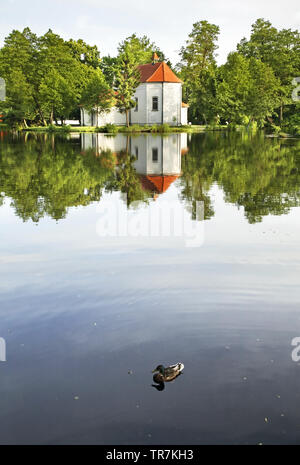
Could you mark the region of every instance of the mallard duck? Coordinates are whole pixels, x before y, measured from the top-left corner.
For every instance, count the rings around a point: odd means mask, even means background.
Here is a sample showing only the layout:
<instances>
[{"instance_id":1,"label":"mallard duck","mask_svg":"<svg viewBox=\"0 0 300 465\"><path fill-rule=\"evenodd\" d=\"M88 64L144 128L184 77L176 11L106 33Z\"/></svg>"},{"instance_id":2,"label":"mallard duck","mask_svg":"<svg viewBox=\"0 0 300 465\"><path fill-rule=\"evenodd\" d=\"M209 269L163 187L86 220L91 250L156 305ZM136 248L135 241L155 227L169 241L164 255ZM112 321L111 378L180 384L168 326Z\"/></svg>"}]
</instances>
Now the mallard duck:
<instances>
[{"instance_id":1,"label":"mallard duck","mask_svg":"<svg viewBox=\"0 0 300 465\"><path fill-rule=\"evenodd\" d=\"M178 363L165 368L163 365L158 365L151 373L155 373L153 377L153 381L159 384L161 384L165 382L169 382L173 380L178 376L180 375L184 368L184 364L182 363Z\"/></svg>"}]
</instances>

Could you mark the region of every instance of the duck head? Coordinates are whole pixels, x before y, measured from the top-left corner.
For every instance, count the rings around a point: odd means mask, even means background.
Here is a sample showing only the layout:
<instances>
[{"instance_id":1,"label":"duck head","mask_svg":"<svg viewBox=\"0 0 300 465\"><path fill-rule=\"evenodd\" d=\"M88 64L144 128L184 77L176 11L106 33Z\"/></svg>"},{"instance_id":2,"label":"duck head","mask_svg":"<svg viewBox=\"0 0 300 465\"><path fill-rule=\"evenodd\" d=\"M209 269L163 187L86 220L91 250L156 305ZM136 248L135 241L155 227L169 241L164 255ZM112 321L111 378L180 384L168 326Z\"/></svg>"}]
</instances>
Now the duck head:
<instances>
[{"instance_id":1,"label":"duck head","mask_svg":"<svg viewBox=\"0 0 300 465\"><path fill-rule=\"evenodd\" d=\"M156 373L157 372L161 374L163 377L165 374L165 369L163 365L158 365L152 372L152 373Z\"/></svg>"}]
</instances>

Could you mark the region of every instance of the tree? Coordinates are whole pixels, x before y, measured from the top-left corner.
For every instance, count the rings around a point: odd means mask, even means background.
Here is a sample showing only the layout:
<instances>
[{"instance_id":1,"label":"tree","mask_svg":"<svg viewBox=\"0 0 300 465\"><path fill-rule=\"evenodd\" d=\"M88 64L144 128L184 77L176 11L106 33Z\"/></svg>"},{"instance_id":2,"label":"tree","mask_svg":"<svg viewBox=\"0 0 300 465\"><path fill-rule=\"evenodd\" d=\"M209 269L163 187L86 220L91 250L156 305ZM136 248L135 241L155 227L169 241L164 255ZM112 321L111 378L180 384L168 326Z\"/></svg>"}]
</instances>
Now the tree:
<instances>
[{"instance_id":1,"label":"tree","mask_svg":"<svg viewBox=\"0 0 300 465\"><path fill-rule=\"evenodd\" d=\"M117 57L112 57L110 55L102 57L100 65L100 68L104 76L106 81L110 86L112 88L114 87L115 79L115 68L117 64Z\"/></svg>"},{"instance_id":2,"label":"tree","mask_svg":"<svg viewBox=\"0 0 300 465\"><path fill-rule=\"evenodd\" d=\"M219 27L206 21L200 21L192 25L193 27L185 46L181 48L180 54L181 56L181 61L178 67L182 78L184 82L184 95L190 105L191 116L195 121L200 120L208 121L213 115L213 104L215 92L216 57L215 53L218 47L216 43L218 38L219 31Z\"/></svg>"},{"instance_id":3,"label":"tree","mask_svg":"<svg viewBox=\"0 0 300 465\"><path fill-rule=\"evenodd\" d=\"M90 149L84 152L80 152L80 147L70 143L66 138L50 136L46 134L22 134L12 140L9 136L3 140L3 149L0 153L0 191L11 199L11 205L17 215L25 221L31 220L37 222L43 217L48 216L56 220L66 217L69 207L81 205L85 206L100 199L106 183L114 177L115 157L109 149L96 155L94 150Z\"/></svg>"},{"instance_id":4,"label":"tree","mask_svg":"<svg viewBox=\"0 0 300 465\"><path fill-rule=\"evenodd\" d=\"M275 76L272 69L266 64L257 59L253 58L248 59L239 53L235 52L229 54L225 65L221 66L218 71L218 80L215 105L217 113L224 119L235 124L244 124L250 122L255 122L262 126L266 117L271 116L274 110L279 103L280 82Z\"/></svg>"},{"instance_id":5,"label":"tree","mask_svg":"<svg viewBox=\"0 0 300 465\"><path fill-rule=\"evenodd\" d=\"M251 121L255 121L262 127L264 124L267 117L271 117L274 112L276 107L280 104L280 90L281 88L279 79L277 79L271 67L259 60L252 58L249 61L250 80L245 105L245 110Z\"/></svg>"},{"instance_id":6,"label":"tree","mask_svg":"<svg viewBox=\"0 0 300 465\"><path fill-rule=\"evenodd\" d=\"M125 54L129 53L136 66L144 64L151 63L154 51L156 52L161 62L162 61L166 61L169 66L172 67L171 62L166 57L164 53L159 49L155 43L150 40L146 35L139 37L135 34L133 34L118 44L118 57L111 57L110 55L102 57L100 68L105 76L107 82L114 88L116 81L116 75L120 58Z\"/></svg>"},{"instance_id":7,"label":"tree","mask_svg":"<svg viewBox=\"0 0 300 465\"><path fill-rule=\"evenodd\" d=\"M105 112L109 111L113 103L113 91L109 87L105 80L104 76L100 69L98 69L93 72L84 89L82 94L81 101L82 106L86 109L91 113L94 111L96 112L97 122L98 127L99 114Z\"/></svg>"},{"instance_id":8,"label":"tree","mask_svg":"<svg viewBox=\"0 0 300 465\"><path fill-rule=\"evenodd\" d=\"M32 93L32 89L30 85L26 80L24 75L20 69L13 69L9 75L6 85L7 90L6 99L2 102L0 102L0 111L5 112L5 120L12 125L17 124L24 124L25 128L27 125L27 119L34 119L36 115L34 99Z\"/></svg>"},{"instance_id":9,"label":"tree","mask_svg":"<svg viewBox=\"0 0 300 465\"><path fill-rule=\"evenodd\" d=\"M63 121L78 107L81 94L86 82L90 78L91 74L99 64L99 53L96 47L85 44L82 40L65 42L61 37L50 30L40 37L31 32L30 28L25 28L22 32L14 30L5 40L4 45L0 50L0 74L5 80L7 84L7 92L6 113L18 123L22 120L20 111L22 106L17 91L18 84L15 77L20 76L20 84L30 99L30 105L25 97L23 108L26 114L24 124L27 118L32 122L45 125L50 121L51 123L59 117Z\"/></svg>"},{"instance_id":10,"label":"tree","mask_svg":"<svg viewBox=\"0 0 300 465\"><path fill-rule=\"evenodd\" d=\"M129 111L137 104L133 98L136 89L140 83L140 73L137 67L136 60L134 55L129 46L125 46L124 50L118 57L115 76L116 80L116 106L120 112L126 114L126 124L129 128Z\"/></svg>"},{"instance_id":11,"label":"tree","mask_svg":"<svg viewBox=\"0 0 300 465\"><path fill-rule=\"evenodd\" d=\"M147 36L138 37L136 34L132 34L119 44L118 49L118 54L121 55L125 53L131 53L134 58L136 65L140 65L144 64L151 63L153 54L153 52L156 52L160 60L161 61L165 61L169 62L164 53L157 47L155 43L150 40Z\"/></svg>"},{"instance_id":12,"label":"tree","mask_svg":"<svg viewBox=\"0 0 300 465\"><path fill-rule=\"evenodd\" d=\"M189 145L189 152L182 160L182 176L180 180L182 188L182 198L189 200L192 206L199 200L204 201L205 220L213 216L212 201L209 194L214 183L218 184L225 194L225 201L243 208L245 216L250 223L260 222L264 216L271 214L276 215L288 214L292 207L300 207L300 160L298 155L300 147L300 141L293 144L286 144L283 140L266 138L262 132L247 132L242 134L238 132L213 133L209 132L202 135L194 135Z\"/></svg>"},{"instance_id":13,"label":"tree","mask_svg":"<svg viewBox=\"0 0 300 465\"><path fill-rule=\"evenodd\" d=\"M284 106L293 104L291 97L292 91L292 79L300 74L300 35L298 30L293 31L290 29L277 30L269 21L259 18L252 26L250 39L243 38L237 46L238 51L247 58L255 58L261 61L271 67L275 75L280 81L281 86L280 91L279 114L280 123L283 121Z\"/></svg>"},{"instance_id":14,"label":"tree","mask_svg":"<svg viewBox=\"0 0 300 465\"><path fill-rule=\"evenodd\" d=\"M69 47L74 58L82 63L95 69L99 68L101 64L100 53L96 45L91 46L86 43L81 39L77 40L77 41L71 39L65 43Z\"/></svg>"}]
</instances>

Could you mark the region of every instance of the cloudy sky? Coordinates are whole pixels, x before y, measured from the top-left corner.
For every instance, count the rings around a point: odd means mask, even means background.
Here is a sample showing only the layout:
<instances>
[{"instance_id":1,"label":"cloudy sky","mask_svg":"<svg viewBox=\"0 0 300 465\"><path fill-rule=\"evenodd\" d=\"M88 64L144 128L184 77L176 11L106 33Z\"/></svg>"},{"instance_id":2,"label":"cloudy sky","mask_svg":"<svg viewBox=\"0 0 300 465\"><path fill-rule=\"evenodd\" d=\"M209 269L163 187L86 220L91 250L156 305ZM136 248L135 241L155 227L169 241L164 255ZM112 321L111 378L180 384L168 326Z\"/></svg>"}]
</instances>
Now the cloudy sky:
<instances>
[{"instance_id":1,"label":"cloudy sky","mask_svg":"<svg viewBox=\"0 0 300 465\"><path fill-rule=\"evenodd\" d=\"M102 54L115 54L118 42L135 32L139 35L147 35L159 46L175 64L178 60L178 51L185 42L194 22L201 20L206 20L220 26L221 31L219 40L218 61L222 64L226 59L227 54L236 47L241 38L250 34L251 26L257 18L262 17L269 20L278 28L300 28L300 0L288 0L284 1L274 0L214 0L210 1L198 0L110 0L26 0L0 0L1 11L0 22L0 46L12 29L22 29L27 26L40 35L44 33L50 28L66 39L71 38L81 38L90 44L97 44Z\"/></svg>"}]
</instances>

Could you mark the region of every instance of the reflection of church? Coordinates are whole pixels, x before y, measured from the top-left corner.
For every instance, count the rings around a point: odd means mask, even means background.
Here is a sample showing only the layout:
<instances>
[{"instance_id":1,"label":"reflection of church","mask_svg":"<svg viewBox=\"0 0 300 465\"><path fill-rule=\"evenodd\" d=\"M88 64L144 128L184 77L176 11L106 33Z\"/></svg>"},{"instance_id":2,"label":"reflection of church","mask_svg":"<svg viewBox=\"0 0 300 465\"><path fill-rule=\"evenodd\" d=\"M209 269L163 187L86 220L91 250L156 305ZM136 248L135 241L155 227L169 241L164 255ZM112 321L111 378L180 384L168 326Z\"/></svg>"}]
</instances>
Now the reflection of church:
<instances>
[{"instance_id":1,"label":"reflection of church","mask_svg":"<svg viewBox=\"0 0 300 465\"><path fill-rule=\"evenodd\" d=\"M167 191L170 186L181 174L181 156L187 152L187 134L182 133L165 136L159 135L152 136L146 135L130 136L119 134L113 137L101 134L91 134L87 133L81 135L81 139L82 151L93 148L99 155L102 151L111 150L117 157L119 153L126 151L134 156L135 160L133 165L140 178L143 189L154 195L161 194Z\"/></svg>"}]
</instances>

